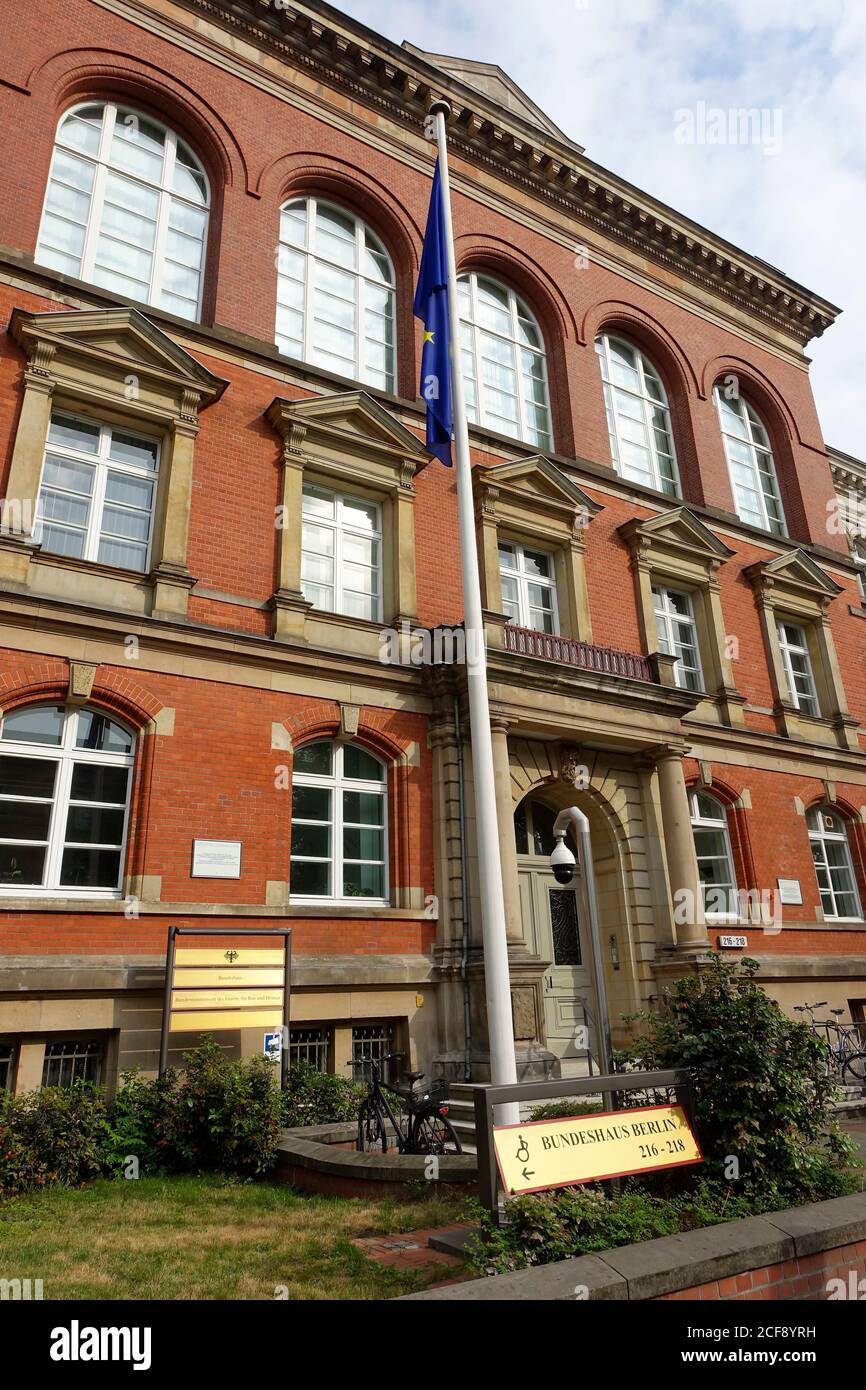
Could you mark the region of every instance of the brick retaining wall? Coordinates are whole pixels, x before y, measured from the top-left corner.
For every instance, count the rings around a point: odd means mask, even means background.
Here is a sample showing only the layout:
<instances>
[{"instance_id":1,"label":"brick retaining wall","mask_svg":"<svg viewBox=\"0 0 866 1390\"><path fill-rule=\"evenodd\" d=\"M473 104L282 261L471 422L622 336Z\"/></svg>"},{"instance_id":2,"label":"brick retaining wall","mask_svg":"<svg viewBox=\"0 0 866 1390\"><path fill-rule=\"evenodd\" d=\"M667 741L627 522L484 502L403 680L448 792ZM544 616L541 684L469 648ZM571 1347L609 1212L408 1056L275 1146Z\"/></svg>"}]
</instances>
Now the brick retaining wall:
<instances>
[{"instance_id":1,"label":"brick retaining wall","mask_svg":"<svg viewBox=\"0 0 866 1390\"><path fill-rule=\"evenodd\" d=\"M557 1263L412 1295L413 1299L485 1301L665 1300L738 1301L749 1300L818 1301L836 1297L866 1296L866 1254L866 1192L851 1196L679 1234ZM828 1288L831 1280L841 1280L844 1291Z\"/></svg>"}]
</instances>

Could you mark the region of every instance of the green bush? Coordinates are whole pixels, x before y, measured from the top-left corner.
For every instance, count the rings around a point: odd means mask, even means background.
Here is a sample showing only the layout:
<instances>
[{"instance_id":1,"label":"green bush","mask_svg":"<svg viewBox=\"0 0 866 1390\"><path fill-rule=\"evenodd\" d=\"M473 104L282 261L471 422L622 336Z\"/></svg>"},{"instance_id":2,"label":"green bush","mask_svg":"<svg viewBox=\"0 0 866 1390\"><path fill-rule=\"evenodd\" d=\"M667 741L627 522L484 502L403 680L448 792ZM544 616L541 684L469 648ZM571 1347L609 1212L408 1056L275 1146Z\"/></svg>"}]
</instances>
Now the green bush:
<instances>
[{"instance_id":1,"label":"green bush","mask_svg":"<svg viewBox=\"0 0 866 1390\"><path fill-rule=\"evenodd\" d=\"M688 1191L672 1198L654 1195L632 1181L621 1194L611 1194L597 1185L566 1189L551 1193L513 1198L508 1204L508 1225L497 1229L486 1212L481 1215L483 1240L472 1242L469 1252L472 1265L478 1274L495 1274L573 1258L583 1254L613 1248L743 1217L768 1208L732 1191L731 1184L720 1185L701 1179Z\"/></svg>"},{"instance_id":2,"label":"green bush","mask_svg":"<svg viewBox=\"0 0 866 1390\"><path fill-rule=\"evenodd\" d=\"M127 1160L133 1156L138 1162L139 1176L154 1176L173 1167L173 1152L168 1136L173 1129L172 1114L178 1075L171 1070L164 1079L147 1079L134 1070L123 1074L114 1101L109 1107L103 1151L103 1161L107 1174L114 1176L125 1175Z\"/></svg>"},{"instance_id":3,"label":"green bush","mask_svg":"<svg viewBox=\"0 0 866 1390\"><path fill-rule=\"evenodd\" d=\"M266 1172L273 1166L281 1129L280 1100L273 1063L262 1056L233 1062L209 1036L185 1056L185 1071L168 1074L162 1082L149 1083L154 1087L162 1086L162 1094L152 1102L145 1100L145 1116L153 1115L152 1141L166 1166L177 1171L222 1173L250 1177Z\"/></svg>"},{"instance_id":4,"label":"green bush","mask_svg":"<svg viewBox=\"0 0 866 1390\"><path fill-rule=\"evenodd\" d=\"M231 1061L210 1037L185 1055L185 1071L169 1071L164 1078L151 1080L132 1072L124 1075L114 1099L109 1103L99 1089L79 1083L69 1088L45 1089L19 1097L0 1096L0 1198L56 1184L76 1186L103 1174L121 1176L130 1157L136 1158L140 1176L166 1172L215 1172L249 1178L268 1171L273 1165L282 1127L280 1094L273 1064L261 1056L245 1061Z\"/></svg>"},{"instance_id":5,"label":"green bush","mask_svg":"<svg viewBox=\"0 0 866 1390\"><path fill-rule=\"evenodd\" d=\"M308 1063L299 1063L289 1068L287 1088L281 1095L282 1126L290 1128L355 1121L360 1103L366 1093L365 1087L346 1078L319 1072Z\"/></svg>"},{"instance_id":6,"label":"green bush","mask_svg":"<svg viewBox=\"0 0 866 1390\"><path fill-rule=\"evenodd\" d=\"M8 1198L57 1184L76 1187L100 1175L103 1169L102 1152L107 1123L107 1109L101 1093L86 1084L79 1083L67 1088L47 1088L17 1097L0 1095L0 1197Z\"/></svg>"},{"instance_id":7,"label":"green bush","mask_svg":"<svg viewBox=\"0 0 866 1390\"><path fill-rule=\"evenodd\" d=\"M593 1113L599 1113L602 1107L599 1103L564 1100L541 1105L532 1110L529 1117L530 1122L555 1119L565 1119Z\"/></svg>"},{"instance_id":8,"label":"green bush","mask_svg":"<svg viewBox=\"0 0 866 1390\"><path fill-rule=\"evenodd\" d=\"M852 1188L844 1170L851 1164L855 1146L838 1128L833 1116L836 1083L825 1074L826 1049L805 1025L791 1020L755 981L759 963L748 959L730 963L715 955L710 968L679 980L667 994L662 1009L633 1016L642 1031L623 1055L628 1066L644 1070L683 1068L691 1073L696 1103L696 1125L706 1161L703 1172L708 1178L733 1182L735 1191L783 1206L834 1197Z\"/></svg>"}]
</instances>

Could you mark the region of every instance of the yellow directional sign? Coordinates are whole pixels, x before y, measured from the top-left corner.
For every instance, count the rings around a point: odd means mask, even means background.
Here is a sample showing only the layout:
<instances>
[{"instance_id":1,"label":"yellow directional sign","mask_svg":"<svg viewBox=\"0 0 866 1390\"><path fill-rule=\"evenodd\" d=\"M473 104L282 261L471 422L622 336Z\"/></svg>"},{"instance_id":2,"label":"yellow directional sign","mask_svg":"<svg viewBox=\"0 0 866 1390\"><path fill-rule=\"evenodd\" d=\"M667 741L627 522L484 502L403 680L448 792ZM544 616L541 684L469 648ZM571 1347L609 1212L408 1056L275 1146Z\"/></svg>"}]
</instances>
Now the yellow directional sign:
<instances>
[{"instance_id":1,"label":"yellow directional sign","mask_svg":"<svg viewBox=\"0 0 866 1390\"><path fill-rule=\"evenodd\" d=\"M701 1163L704 1157L681 1105L667 1105L494 1128L494 1145L503 1187L511 1196L638 1173Z\"/></svg>"}]
</instances>

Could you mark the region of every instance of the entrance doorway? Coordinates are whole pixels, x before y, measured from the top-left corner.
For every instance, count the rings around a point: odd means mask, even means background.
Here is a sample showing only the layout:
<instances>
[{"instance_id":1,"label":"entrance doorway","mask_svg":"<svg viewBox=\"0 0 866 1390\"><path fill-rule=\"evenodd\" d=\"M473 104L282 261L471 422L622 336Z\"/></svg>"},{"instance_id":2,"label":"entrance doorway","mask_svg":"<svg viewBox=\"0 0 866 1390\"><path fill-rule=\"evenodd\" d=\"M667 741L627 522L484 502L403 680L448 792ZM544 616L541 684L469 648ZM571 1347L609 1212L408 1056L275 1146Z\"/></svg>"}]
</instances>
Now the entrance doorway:
<instances>
[{"instance_id":1,"label":"entrance doorway","mask_svg":"<svg viewBox=\"0 0 866 1390\"><path fill-rule=\"evenodd\" d=\"M535 954L550 962L544 976L543 987L546 1046L559 1060L563 1077L586 1075L589 1070L588 1052L597 1055L593 1015L589 951L583 920L581 881L577 876L571 886L558 885L548 863L555 844L553 828L557 812L535 798L528 798L515 811L515 831L521 903L525 936ZM576 848L569 831L567 840L574 852Z\"/></svg>"}]
</instances>

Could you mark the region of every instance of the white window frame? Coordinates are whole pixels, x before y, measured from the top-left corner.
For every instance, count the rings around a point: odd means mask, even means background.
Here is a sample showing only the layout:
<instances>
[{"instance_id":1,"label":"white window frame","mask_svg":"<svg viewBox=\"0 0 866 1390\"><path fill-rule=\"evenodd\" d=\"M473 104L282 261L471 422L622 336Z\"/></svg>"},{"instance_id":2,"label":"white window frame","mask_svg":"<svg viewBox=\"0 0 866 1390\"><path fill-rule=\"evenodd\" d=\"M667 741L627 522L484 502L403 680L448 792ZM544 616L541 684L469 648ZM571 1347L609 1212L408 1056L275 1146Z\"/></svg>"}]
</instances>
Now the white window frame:
<instances>
[{"instance_id":1,"label":"white window frame","mask_svg":"<svg viewBox=\"0 0 866 1390\"><path fill-rule=\"evenodd\" d=\"M818 695L806 631L801 625L780 616L777 620L777 631L784 672L790 700L801 713L811 717L820 718L822 714L820 701ZM809 693L805 697L797 690L793 660L795 656L803 657L806 670L795 673L808 681ZM786 629L791 629L798 634L799 640L793 642L789 640ZM812 703L815 708L808 708L806 703Z\"/></svg>"},{"instance_id":2,"label":"white window frame","mask_svg":"<svg viewBox=\"0 0 866 1390\"><path fill-rule=\"evenodd\" d=\"M595 346L600 362L606 413L613 465L619 476L644 486L651 486L669 496L681 497L681 484L669 402L661 376L641 349L627 339L614 334L602 333L596 340ZM632 470L625 464L619 412L616 407L616 392L621 392L640 402L646 439L651 462L652 482L647 484L645 477ZM620 344L635 355L641 390L637 393L615 381L610 355L611 344ZM653 416L653 410L664 410L673 474L672 483L663 478ZM648 376L657 384L662 400L654 398L646 384Z\"/></svg>"},{"instance_id":3,"label":"white window frame","mask_svg":"<svg viewBox=\"0 0 866 1390\"><path fill-rule=\"evenodd\" d=\"M736 902L739 890L733 856L726 807L703 788L694 788L688 792L689 802L690 822L697 861L716 856L699 855L694 832L704 830L723 832L728 880L725 884L707 885L701 880L702 896L705 904L706 896L705 889L717 892L721 889L730 891ZM706 919L711 922L739 920L739 911L717 912L705 909ZM702 797L712 802L718 812L717 818L704 815L700 808L700 801Z\"/></svg>"},{"instance_id":4,"label":"white window frame","mask_svg":"<svg viewBox=\"0 0 866 1390\"><path fill-rule=\"evenodd\" d=\"M463 312L463 296L458 292L461 328L468 332L469 346L463 340L460 345L461 369L466 380L462 357L467 353L471 356L474 388L477 399L477 411L468 409L470 420L481 428L521 440L542 451L551 451L553 447L553 427L547 353L544 335L536 316L522 298L509 286L491 276L472 271L459 274L459 285L467 287L470 307L470 319L465 318ZM508 344L511 352L511 365L515 375L519 419L512 430L505 429L505 421L497 414L495 423L490 423L492 416L486 405L486 388L481 370L483 334ZM521 354L524 350L541 359L547 429L543 433L529 424L528 403L525 385L525 376ZM508 336L482 323L478 306L478 281L487 283L507 295L511 326ZM521 340L520 319L525 320L537 334L540 347L535 348Z\"/></svg>"},{"instance_id":5,"label":"white window frame","mask_svg":"<svg viewBox=\"0 0 866 1390\"><path fill-rule=\"evenodd\" d=\"M40 260L43 231L47 214L62 215L47 206L58 150L93 166L94 172L78 278L93 284L96 252L102 224L107 176L112 173L157 193L158 205L148 296L142 302L194 322L200 320L209 234L211 199L210 183L203 165L185 140L181 139L171 127L145 113L115 102L88 101L77 104L65 112L58 123L35 257L36 264L46 264ZM172 199L204 215L201 256L198 268L198 289L194 313L184 314L177 306L163 307L161 300L168 239L170 209ZM165 152L160 182L156 183L129 172L111 161L111 147L119 110L159 127L165 138ZM103 113L99 146L95 154L86 153L72 145L62 144L60 137L64 123L72 116L95 106L102 107ZM204 182L205 202L198 203L175 192L173 185L178 143L182 146ZM127 293L112 286L99 284L101 289L131 298Z\"/></svg>"},{"instance_id":6,"label":"white window frame","mask_svg":"<svg viewBox=\"0 0 866 1390\"><path fill-rule=\"evenodd\" d=\"M552 599L551 613L553 625L551 635L560 635L560 629L554 553L533 545L526 546L522 543L506 537L499 540L499 560L500 582L506 577L516 583L518 595L518 617L510 621L515 625L531 631L544 632L544 630L535 626L531 619L532 606L529 596L529 585L534 584L549 591ZM544 556L550 564L550 577L543 577L528 573L526 569L526 551ZM514 553L515 565L512 569L503 563L502 548L506 546L511 547Z\"/></svg>"},{"instance_id":7,"label":"white window frame","mask_svg":"<svg viewBox=\"0 0 866 1390\"><path fill-rule=\"evenodd\" d=\"M304 204L306 212L306 245L302 248L280 236L278 247L277 280L277 309L280 307L279 282L282 278L297 279L293 276L284 277L282 269L282 249L302 256L304 260L303 301L303 342L301 361L341 376L335 367L317 362L315 336L315 267L320 262L354 278L355 298L354 336L355 340L354 370L348 379L364 382L394 395L398 378L397 343L396 278L393 260L381 239L360 217L337 203L311 195L288 200L280 209L281 217L293 207ZM386 385L382 385L367 368L365 358L366 291L368 285L389 290L391 306L391 371L385 373ZM354 269L320 254L317 242L317 212L321 206L354 223L356 256ZM386 260L390 278L387 286L365 273L365 254L368 238L371 250ZM282 354L293 356L281 343L288 342L275 330L275 342Z\"/></svg>"},{"instance_id":8,"label":"white window frame","mask_svg":"<svg viewBox=\"0 0 866 1390\"><path fill-rule=\"evenodd\" d=\"M314 612L329 612L359 621L382 622L384 597L382 591L384 578L383 547L384 543L382 509L381 504L369 498L351 496L320 485L312 481L304 484L303 493L310 491L329 496L335 503L335 514L333 518L304 515L302 499L301 542L302 567L305 550L304 531L307 524L331 530L334 535L334 607L329 610L314 604ZM377 575L378 593L374 595L375 602L371 618L366 619L347 613L344 607L343 560L343 538L347 534L375 542L378 548L378 565L371 567ZM348 503L374 509L376 514L376 530L372 532L352 527L343 521L344 508ZM302 590L306 597L305 581L323 588L317 581L301 579Z\"/></svg>"},{"instance_id":9,"label":"white window frame","mask_svg":"<svg viewBox=\"0 0 866 1390\"><path fill-rule=\"evenodd\" d=\"M832 806L819 806L809 812L807 823L809 839L812 850L823 914L826 921L863 921L861 899L852 857L846 822ZM857 908L856 916L843 916L836 913L836 891L825 846L827 842L844 845L845 867L850 877L850 890L841 890L854 898ZM814 854L815 846L820 846L822 862L829 885L828 889L822 889ZM842 832L828 831L822 821L825 814L832 814L843 826ZM828 913L824 901L825 892L833 901L833 912Z\"/></svg>"},{"instance_id":10,"label":"white window frame","mask_svg":"<svg viewBox=\"0 0 866 1390\"><path fill-rule=\"evenodd\" d=\"M127 857L131 795L136 748L136 735L113 715L103 714L126 732L133 742L130 753L110 753L74 747L80 713L104 714L91 705L80 710L75 707L65 707L62 739L60 744L30 743L23 739L0 741L0 756L42 759L58 764L53 797L4 796L0 799L14 803L52 804L47 839L38 841L4 838L0 843L47 845L42 885L0 885L0 897L27 897L73 899L101 899L116 900L121 898L125 863ZM71 803L71 785L74 765L83 763L127 768L128 772L117 882L113 888L88 887L77 888L60 885L60 875L64 849L79 847L81 842L66 841L65 834L70 804L113 810L118 809L118 804L97 802ZM88 844L84 848L117 851L118 845ZM48 703L48 708L63 708Z\"/></svg>"},{"instance_id":11,"label":"white window frame","mask_svg":"<svg viewBox=\"0 0 866 1390\"><path fill-rule=\"evenodd\" d=\"M305 855L295 857L290 853L290 883L292 863L328 863L330 867L332 893L325 895L298 895L290 892L290 903L294 905L376 907L390 905L389 866L389 814L388 769L377 756L366 749L361 750L377 762L383 771L381 781L347 779L343 772L344 749L351 745L341 741L324 739L315 742L330 745L332 750L332 772L328 774L293 772L292 784L330 791L331 818L329 823L331 852L328 858ZM343 833L346 827L343 817L342 795L344 791L377 794L380 798L382 807L383 861L344 860ZM336 886L343 884L343 868L345 863L382 863L383 897L359 897L335 892ZM292 823L322 826L324 822L295 817L293 812ZM351 821L347 828L357 828Z\"/></svg>"},{"instance_id":12,"label":"white window frame","mask_svg":"<svg viewBox=\"0 0 866 1390\"><path fill-rule=\"evenodd\" d=\"M741 396L725 398L719 385L714 388L714 396L732 491L738 515L746 524L756 525L774 535L788 536L787 523L778 480L778 474L768 432L757 411ZM748 490L758 498L760 519L757 523L744 513L737 476L737 468L747 466L732 458L729 446L730 441L747 447L750 457L751 483ZM738 415L746 433L745 439L725 429L722 403ZM770 517L767 499L769 495L775 501L779 515L778 523ZM756 424L767 438L767 446L761 443L754 432ZM763 475L759 465L759 456L763 456L766 465ZM764 481L764 475L769 481L769 492Z\"/></svg>"},{"instance_id":13,"label":"white window frame","mask_svg":"<svg viewBox=\"0 0 866 1390\"><path fill-rule=\"evenodd\" d=\"M652 586L654 611L660 649L664 654L676 656L674 675L677 687L699 693L705 691L700 649L698 625L696 621L692 596L689 592L654 582ZM682 656L683 647L675 635L675 624L689 624L692 633L696 664L694 668L685 666ZM678 613L672 602L672 594L685 600L688 612L684 614ZM696 684L690 684L686 674L687 670L694 673Z\"/></svg>"},{"instance_id":14,"label":"white window frame","mask_svg":"<svg viewBox=\"0 0 866 1390\"><path fill-rule=\"evenodd\" d=\"M40 533L39 503L41 499L46 459L49 453L94 468L94 477L85 540L84 555L74 558L46 548L43 552L68 560L102 564L98 554L101 536L108 471L119 472L151 482L153 491L143 569L124 566L110 566L130 574L149 574L151 566L155 516L157 508L161 451L160 438L132 426L111 424L58 407L52 411L51 424L57 416L78 424L98 427L100 432L97 453L88 453L61 444L56 446L46 437L38 495L34 537L38 541ZM114 430L131 435L156 445L156 462L153 470L110 459L108 455ZM67 529L64 523L49 520L48 524ZM112 506L124 505L112 502Z\"/></svg>"}]
</instances>

